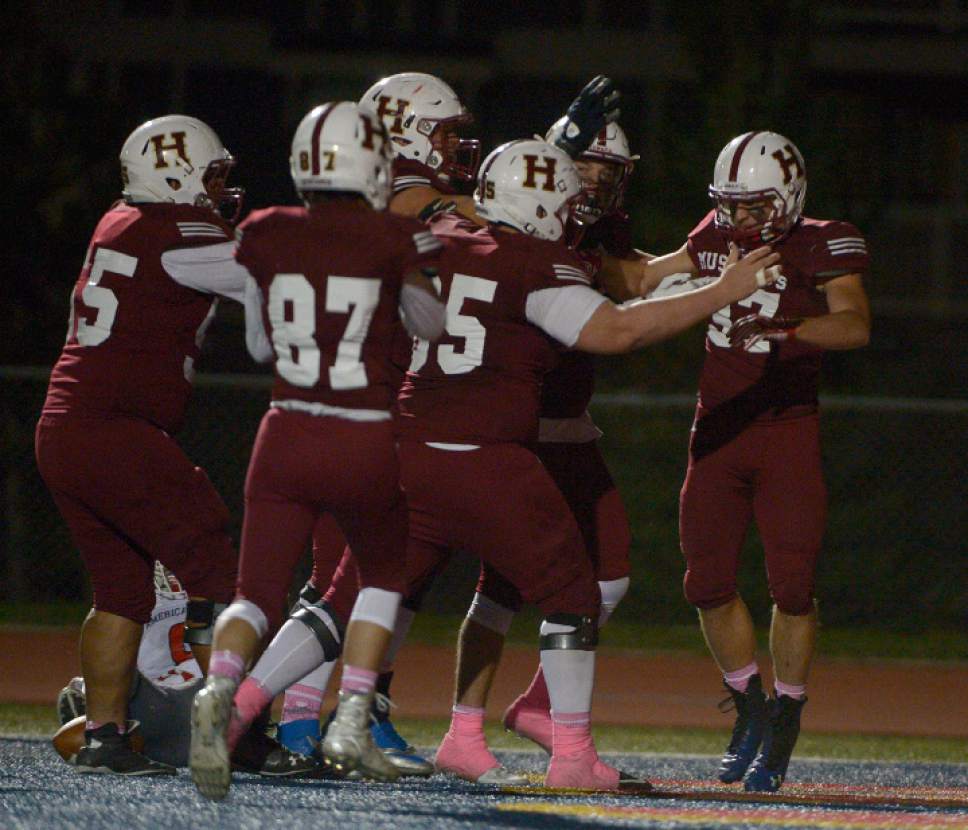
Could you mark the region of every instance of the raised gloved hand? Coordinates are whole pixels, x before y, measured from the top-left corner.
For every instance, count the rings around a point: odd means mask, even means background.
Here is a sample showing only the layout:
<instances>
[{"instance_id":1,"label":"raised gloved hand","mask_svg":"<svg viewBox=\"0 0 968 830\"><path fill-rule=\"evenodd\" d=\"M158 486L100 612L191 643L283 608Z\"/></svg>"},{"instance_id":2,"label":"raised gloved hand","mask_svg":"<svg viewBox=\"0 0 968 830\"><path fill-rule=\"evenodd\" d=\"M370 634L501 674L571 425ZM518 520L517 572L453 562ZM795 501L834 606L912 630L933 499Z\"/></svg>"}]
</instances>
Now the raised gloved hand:
<instances>
[{"instance_id":1,"label":"raised gloved hand","mask_svg":"<svg viewBox=\"0 0 968 830\"><path fill-rule=\"evenodd\" d=\"M729 338L731 347L750 348L762 339L773 342L789 342L796 338L796 328L803 322L803 318L777 317L769 317L759 314L750 314L734 322L729 330Z\"/></svg>"},{"instance_id":2,"label":"raised gloved hand","mask_svg":"<svg viewBox=\"0 0 968 830\"><path fill-rule=\"evenodd\" d=\"M568 108L567 113L553 125L548 137L549 142L560 148L570 156L575 159L590 146L595 137L607 124L617 120L620 114L619 103L621 97L610 78L600 75L588 82Z\"/></svg>"}]
</instances>

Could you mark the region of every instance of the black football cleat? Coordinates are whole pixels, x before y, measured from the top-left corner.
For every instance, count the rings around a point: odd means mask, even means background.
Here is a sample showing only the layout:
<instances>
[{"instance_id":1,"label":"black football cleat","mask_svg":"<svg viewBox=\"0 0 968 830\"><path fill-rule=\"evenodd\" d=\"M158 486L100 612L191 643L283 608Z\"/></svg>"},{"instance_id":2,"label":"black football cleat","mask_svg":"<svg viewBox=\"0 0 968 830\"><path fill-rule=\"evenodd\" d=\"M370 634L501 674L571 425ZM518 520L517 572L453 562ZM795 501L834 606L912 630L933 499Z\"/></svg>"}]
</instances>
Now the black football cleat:
<instances>
[{"instance_id":1,"label":"black football cleat","mask_svg":"<svg viewBox=\"0 0 968 830\"><path fill-rule=\"evenodd\" d=\"M777 792L785 779L789 762L799 734L801 712L807 698L797 699L782 694L769 701L769 716L760 751L750 766L744 778L744 789L749 792Z\"/></svg>"},{"instance_id":2,"label":"black football cleat","mask_svg":"<svg viewBox=\"0 0 968 830\"><path fill-rule=\"evenodd\" d=\"M177 771L174 767L152 760L131 748L129 733L119 734L115 723L109 722L94 730L85 730L85 745L78 751L74 768L80 773L103 773L132 776L176 775Z\"/></svg>"},{"instance_id":3,"label":"black football cleat","mask_svg":"<svg viewBox=\"0 0 968 830\"><path fill-rule=\"evenodd\" d=\"M731 703L737 713L731 739L719 766L718 779L724 783L733 783L741 780L756 756L766 731L768 717L767 700L762 688L760 675L756 674L749 678L746 692L740 692L724 684L731 697L724 700L723 704ZM728 707L722 711L728 711Z\"/></svg>"},{"instance_id":4,"label":"black football cleat","mask_svg":"<svg viewBox=\"0 0 968 830\"><path fill-rule=\"evenodd\" d=\"M232 770L256 774L265 777L305 777L317 774L319 765L314 758L291 751L267 734L260 725L254 725L241 738L231 756Z\"/></svg>"}]
</instances>

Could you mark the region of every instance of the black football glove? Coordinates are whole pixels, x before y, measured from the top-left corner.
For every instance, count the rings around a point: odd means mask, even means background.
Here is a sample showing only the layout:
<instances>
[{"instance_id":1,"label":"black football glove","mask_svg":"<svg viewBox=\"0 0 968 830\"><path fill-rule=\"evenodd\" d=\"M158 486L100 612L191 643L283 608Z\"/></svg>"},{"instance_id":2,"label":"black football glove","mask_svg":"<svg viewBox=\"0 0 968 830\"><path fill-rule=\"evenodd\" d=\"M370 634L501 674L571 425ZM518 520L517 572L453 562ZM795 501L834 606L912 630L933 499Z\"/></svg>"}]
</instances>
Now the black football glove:
<instances>
[{"instance_id":1,"label":"black football glove","mask_svg":"<svg viewBox=\"0 0 968 830\"><path fill-rule=\"evenodd\" d=\"M789 342L796 339L796 329L803 322L803 318L783 317L769 317L757 314L750 314L734 322L728 333L731 348L750 348L762 340L773 342Z\"/></svg>"},{"instance_id":2,"label":"black football glove","mask_svg":"<svg viewBox=\"0 0 968 830\"><path fill-rule=\"evenodd\" d=\"M561 149L574 159L589 147L596 136L607 124L616 121L620 114L619 103L621 97L610 78L600 75L592 79L582 90L569 107L565 116L554 124L551 131L550 142Z\"/></svg>"}]
</instances>

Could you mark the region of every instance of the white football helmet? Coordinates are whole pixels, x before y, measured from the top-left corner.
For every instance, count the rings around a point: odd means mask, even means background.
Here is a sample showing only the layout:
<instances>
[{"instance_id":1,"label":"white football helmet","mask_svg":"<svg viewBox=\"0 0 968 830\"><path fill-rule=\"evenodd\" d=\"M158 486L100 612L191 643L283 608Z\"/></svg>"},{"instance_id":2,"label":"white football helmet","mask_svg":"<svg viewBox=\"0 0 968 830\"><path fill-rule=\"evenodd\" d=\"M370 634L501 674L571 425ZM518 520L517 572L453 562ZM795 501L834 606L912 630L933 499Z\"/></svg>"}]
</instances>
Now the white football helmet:
<instances>
[{"instance_id":1,"label":"white football helmet","mask_svg":"<svg viewBox=\"0 0 968 830\"><path fill-rule=\"evenodd\" d=\"M202 121L185 115L169 115L147 121L132 132L124 143L120 155L124 198L128 203L161 202L199 205L216 211L226 201L233 206L231 221L239 214L243 192L240 188L226 188L225 183L230 170L235 162L214 131Z\"/></svg>"},{"instance_id":2,"label":"white football helmet","mask_svg":"<svg viewBox=\"0 0 968 830\"><path fill-rule=\"evenodd\" d=\"M591 224L620 206L628 180L634 168L634 163L641 157L632 154L625 132L617 123L613 122L606 125L598 134L589 147L576 160L586 196L578 212L586 224ZM613 165L614 174L608 182L602 177L593 179L582 171L581 160L601 162ZM551 143L554 137L560 133L567 118L566 115L552 125L545 138Z\"/></svg>"},{"instance_id":3,"label":"white football helmet","mask_svg":"<svg viewBox=\"0 0 968 830\"><path fill-rule=\"evenodd\" d=\"M507 224L525 233L542 239L557 240L563 236L569 221L575 219L575 213L582 197L581 179L571 158L557 147L540 140L518 140L506 143L493 150L482 163L474 196L476 213L490 222Z\"/></svg>"},{"instance_id":4,"label":"white football helmet","mask_svg":"<svg viewBox=\"0 0 968 830\"><path fill-rule=\"evenodd\" d=\"M390 136L394 155L420 162L435 170L438 174L462 181L474 180L480 157L480 144L479 140L459 139L457 129L473 122L473 118L460 101L453 89L441 79L425 73L405 72L386 77L378 81L361 97L359 104L382 119Z\"/></svg>"},{"instance_id":5,"label":"white football helmet","mask_svg":"<svg viewBox=\"0 0 968 830\"><path fill-rule=\"evenodd\" d=\"M791 231L801 217L807 185L805 166L802 155L790 140L776 133L765 131L745 133L734 138L724 147L717 159L709 194L716 204L716 226L738 244L747 246L776 241ZM766 202L769 210L763 220L750 227L737 227L735 220L737 205L748 205L759 202Z\"/></svg>"},{"instance_id":6,"label":"white football helmet","mask_svg":"<svg viewBox=\"0 0 968 830\"><path fill-rule=\"evenodd\" d=\"M303 118L296 130L291 146L290 169L295 188L300 194L313 191L344 191L360 193L375 210L385 210L391 191L391 153L386 130L378 118L351 102L331 102L316 107Z\"/></svg>"}]
</instances>

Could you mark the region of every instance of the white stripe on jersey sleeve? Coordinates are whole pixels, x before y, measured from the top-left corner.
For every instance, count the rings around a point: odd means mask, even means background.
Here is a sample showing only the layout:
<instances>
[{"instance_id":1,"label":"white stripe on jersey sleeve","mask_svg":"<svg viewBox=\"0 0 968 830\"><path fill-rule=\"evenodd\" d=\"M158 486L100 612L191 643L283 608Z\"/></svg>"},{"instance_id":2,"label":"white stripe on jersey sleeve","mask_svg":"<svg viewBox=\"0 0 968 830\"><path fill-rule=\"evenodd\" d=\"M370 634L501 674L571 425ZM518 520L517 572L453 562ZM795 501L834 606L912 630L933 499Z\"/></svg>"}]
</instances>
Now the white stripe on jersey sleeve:
<instances>
[{"instance_id":1,"label":"white stripe on jersey sleeve","mask_svg":"<svg viewBox=\"0 0 968 830\"><path fill-rule=\"evenodd\" d=\"M573 266L560 264L553 264L553 270L556 277L562 280L575 281L590 285L591 281L588 275L582 270Z\"/></svg>"},{"instance_id":2,"label":"white stripe on jersey sleeve","mask_svg":"<svg viewBox=\"0 0 968 830\"><path fill-rule=\"evenodd\" d=\"M609 302L606 297L587 286L573 285L540 289L529 294L526 303L526 316L528 321L540 328L567 347L574 345L587 321L603 302Z\"/></svg>"},{"instance_id":3,"label":"white stripe on jersey sleeve","mask_svg":"<svg viewBox=\"0 0 968 830\"><path fill-rule=\"evenodd\" d=\"M421 231L413 235L413 240L419 254L440 250L443 246L440 242L430 231Z\"/></svg>"},{"instance_id":4,"label":"white stripe on jersey sleeve","mask_svg":"<svg viewBox=\"0 0 968 830\"><path fill-rule=\"evenodd\" d=\"M182 237L198 237L202 236L226 239L227 235L225 231L215 224L202 222L175 222Z\"/></svg>"}]
</instances>

